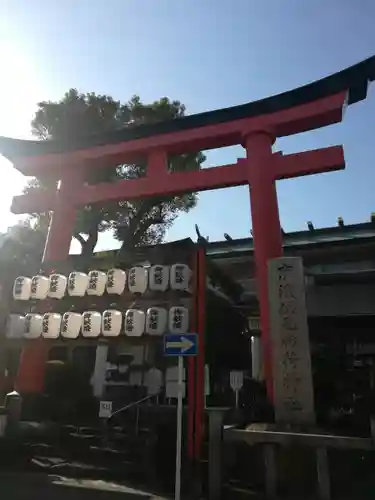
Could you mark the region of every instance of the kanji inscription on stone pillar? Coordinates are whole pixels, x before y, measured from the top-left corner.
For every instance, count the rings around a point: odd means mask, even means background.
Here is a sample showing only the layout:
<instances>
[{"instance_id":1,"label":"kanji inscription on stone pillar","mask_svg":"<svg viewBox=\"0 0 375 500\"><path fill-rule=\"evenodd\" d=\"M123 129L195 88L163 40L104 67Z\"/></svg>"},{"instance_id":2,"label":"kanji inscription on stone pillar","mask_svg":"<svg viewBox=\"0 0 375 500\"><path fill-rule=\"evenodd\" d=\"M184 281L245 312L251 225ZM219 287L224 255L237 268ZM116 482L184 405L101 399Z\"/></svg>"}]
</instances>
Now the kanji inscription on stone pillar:
<instances>
[{"instance_id":1,"label":"kanji inscription on stone pillar","mask_svg":"<svg viewBox=\"0 0 375 500\"><path fill-rule=\"evenodd\" d=\"M314 424L315 420L312 374L305 291L304 273L302 259L298 257L282 257L270 260L268 265L269 275L270 331L272 346L272 359L274 379L274 401L276 422L287 424Z\"/></svg>"}]
</instances>

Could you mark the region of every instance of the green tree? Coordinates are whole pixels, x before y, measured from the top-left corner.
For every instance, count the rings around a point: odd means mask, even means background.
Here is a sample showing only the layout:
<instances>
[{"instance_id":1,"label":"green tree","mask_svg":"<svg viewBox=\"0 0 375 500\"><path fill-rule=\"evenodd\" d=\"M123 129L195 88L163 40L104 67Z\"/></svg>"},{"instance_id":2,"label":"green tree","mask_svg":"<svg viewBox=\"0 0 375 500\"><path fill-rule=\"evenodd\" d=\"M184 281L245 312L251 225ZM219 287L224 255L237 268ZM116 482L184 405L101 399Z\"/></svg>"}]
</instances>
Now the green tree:
<instances>
[{"instance_id":1,"label":"green tree","mask_svg":"<svg viewBox=\"0 0 375 500\"><path fill-rule=\"evenodd\" d=\"M7 285L12 286L13 282L16 277L24 274L28 276L39 271L41 259L43 254L46 230L37 224L32 225L29 221L22 221L9 228L6 233L0 235L0 281L2 286Z\"/></svg>"},{"instance_id":2,"label":"green tree","mask_svg":"<svg viewBox=\"0 0 375 500\"><path fill-rule=\"evenodd\" d=\"M32 123L33 134L42 140L54 139L66 142L80 136L105 133L122 128L154 123L166 120L177 119L185 115L185 106L178 101L172 101L167 98L163 98L150 104L144 104L137 95L124 104L106 95L98 95L94 93L81 94L76 89L70 89L59 102L44 101L38 104L38 108ZM197 193L190 193L177 196L141 199L133 201L126 200L101 206L97 205L83 207L78 213L74 237L81 245L83 256L90 256L94 250L100 232L112 229L115 237L122 242L120 253L124 259L131 258L132 250L139 245L160 243L180 212L187 212L197 204ZM146 172L146 162L134 164L119 165L115 167L96 169L88 172L86 181L91 184L143 177ZM205 158L201 152L177 156L169 159L169 167L171 171L199 170ZM25 192L33 192L37 190L44 190L54 185L54 181L47 176L42 178L34 179L25 187ZM37 222L37 227L42 228L48 226L49 214L31 214L31 218Z\"/></svg>"}]
</instances>

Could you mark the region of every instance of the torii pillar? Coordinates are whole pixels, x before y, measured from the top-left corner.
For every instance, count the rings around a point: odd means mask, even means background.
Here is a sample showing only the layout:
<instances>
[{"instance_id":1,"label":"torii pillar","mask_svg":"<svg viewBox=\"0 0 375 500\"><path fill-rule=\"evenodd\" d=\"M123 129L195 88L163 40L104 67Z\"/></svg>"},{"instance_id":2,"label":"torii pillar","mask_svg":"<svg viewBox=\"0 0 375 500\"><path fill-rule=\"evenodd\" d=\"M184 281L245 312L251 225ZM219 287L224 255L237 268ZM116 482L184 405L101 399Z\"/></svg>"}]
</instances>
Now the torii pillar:
<instances>
[{"instance_id":1,"label":"torii pillar","mask_svg":"<svg viewBox=\"0 0 375 500\"><path fill-rule=\"evenodd\" d=\"M282 237L277 198L276 183L274 177L274 168L272 147L275 140L271 133L263 132L244 134L244 143L249 161L248 175L249 180L252 226L256 267L257 288L262 332L262 343L264 355L264 371L266 375L272 373L272 364L270 338L269 332L270 322L268 292L268 260L282 256L283 250ZM268 396L272 399L273 389L273 384L266 378Z\"/></svg>"}]
</instances>

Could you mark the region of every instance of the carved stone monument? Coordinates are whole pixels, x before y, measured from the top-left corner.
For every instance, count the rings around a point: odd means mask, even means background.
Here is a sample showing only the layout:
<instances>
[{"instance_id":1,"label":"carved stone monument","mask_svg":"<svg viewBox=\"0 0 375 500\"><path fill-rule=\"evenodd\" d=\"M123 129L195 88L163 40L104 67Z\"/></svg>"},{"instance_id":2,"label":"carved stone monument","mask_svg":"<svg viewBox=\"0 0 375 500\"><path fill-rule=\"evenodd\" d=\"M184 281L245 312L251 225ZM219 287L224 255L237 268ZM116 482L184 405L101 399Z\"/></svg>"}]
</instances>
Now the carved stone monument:
<instances>
[{"instance_id":1,"label":"carved stone monument","mask_svg":"<svg viewBox=\"0 0 375 500\"><path fill-rule=\"evenodd\" d=\"M283 257L269 261L269 290L270 312L270 334L272 341L272 357L273 365L275 418L277 423L292 424L308 424L313 425L315 421L313 388L305 293L304 272L302 259L298 257Z\"/></svg>"}]
</instances>

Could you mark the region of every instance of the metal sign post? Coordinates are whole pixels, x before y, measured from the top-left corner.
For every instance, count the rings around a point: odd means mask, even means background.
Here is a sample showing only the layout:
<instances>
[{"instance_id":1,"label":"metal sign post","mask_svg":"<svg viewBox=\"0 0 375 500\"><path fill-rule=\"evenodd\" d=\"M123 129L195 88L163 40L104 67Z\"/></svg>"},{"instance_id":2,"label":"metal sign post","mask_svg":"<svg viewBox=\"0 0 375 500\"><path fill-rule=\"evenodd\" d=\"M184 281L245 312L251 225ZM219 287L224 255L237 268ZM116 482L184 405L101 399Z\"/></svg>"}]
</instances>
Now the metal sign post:
<instances>
[{"instance_id":1,"label":"metal sign post","mask_svg":"<svg viewBox=\"0 0 375 500\"><path fill-rule=\"evenodd\" d=\"M231 371L230 374L230 385L232 389L235 393L235 405L237 409L239 406L239 392L242 388L243 387L243 383L244 375L242 371Z\"/></svg>"},{"instance_id":2,"label":"metal sign post","mask_svg":"<svg viewBox=\"0 0 375 500\"><path fill-rule=\"evenodd\" d=\"M178 383L177 406L177 421L176 444L176 460L175 483L175 500L180 500L181 492L181 475L182 453L182 421L183 417L184 371L184 364L183 357L188 356L197 356L197 351L198 339L196 334L187 334L183 335L175 334L169 334L164 336L164 356L178 356Z\"/></svg>"}]
</instances>

